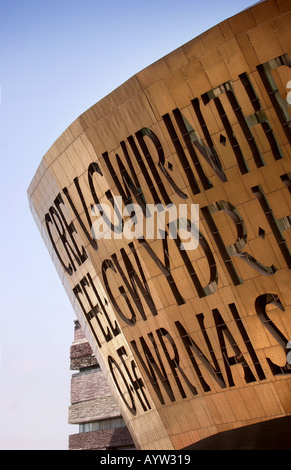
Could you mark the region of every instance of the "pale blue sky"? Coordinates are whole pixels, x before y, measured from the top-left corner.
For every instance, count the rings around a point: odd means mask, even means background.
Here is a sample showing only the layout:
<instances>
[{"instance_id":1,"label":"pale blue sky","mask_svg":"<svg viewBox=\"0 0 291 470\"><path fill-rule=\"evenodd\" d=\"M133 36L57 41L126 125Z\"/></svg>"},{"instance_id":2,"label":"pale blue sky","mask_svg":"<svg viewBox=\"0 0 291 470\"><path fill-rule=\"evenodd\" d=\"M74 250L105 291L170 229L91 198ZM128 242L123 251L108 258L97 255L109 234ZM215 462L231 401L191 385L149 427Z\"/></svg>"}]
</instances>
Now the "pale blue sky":
<instances>
[{"instance_id":1,"label":"pale blue sky","mask_svg":"<svg viewBox=\"0 0 291 470\"><path fill-rule=\"evenodd\" d=\"M29 210L26 191L42 157L57 138L80 114L139 71L209 28L255 3L250 0L142 0L107 1L93 0L0 0L0 79L1 93L0 116L0 156L1 160L0 185L1 248L0 333L0 449L67 449L68 435L76 430L67 424L70 390L69 350L72 341L75 315L40 236Z\"/></svg>"}]
</instances>

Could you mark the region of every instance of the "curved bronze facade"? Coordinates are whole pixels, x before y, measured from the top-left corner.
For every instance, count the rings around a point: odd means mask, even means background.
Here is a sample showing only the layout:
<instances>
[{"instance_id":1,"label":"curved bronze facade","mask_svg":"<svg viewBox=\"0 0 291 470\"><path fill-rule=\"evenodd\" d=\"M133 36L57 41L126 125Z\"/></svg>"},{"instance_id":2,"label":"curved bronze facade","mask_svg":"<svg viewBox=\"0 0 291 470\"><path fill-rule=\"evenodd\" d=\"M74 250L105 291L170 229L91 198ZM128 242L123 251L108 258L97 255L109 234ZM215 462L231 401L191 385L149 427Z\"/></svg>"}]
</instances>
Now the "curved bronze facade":
<instances>
[{"instance_id":1,"label":"curved bronze facade","mask_svg":"<svg viewBox=\"0 0 291 470\"><path fill-rule=\"evenodd\" d=\"M221 23L137 74L83 114L62 134L43 158L28 191L32 212L87 338L105 374L137 447L141 449L180 449L220 432L288 415L291 411L290 385L291 359L291 241L290 237L291 177L291 130L288 90L291 85L291 16L288 2L283 0L266 0ZM193 204L199 205L199 246L195 249L184 251L179 238L170 236L168 223L161 238L115 236L100 214L91 208L99 204L113 208L117 196L122 196L123 203L134 203L144 210L148 204L178 207L182 203L190 210ZM92 236L95 221L103 221L103 237ZM119 224L116 206L112 223ZM123 223L133 220L123 212Z\"/></svg>"}]
</instances>

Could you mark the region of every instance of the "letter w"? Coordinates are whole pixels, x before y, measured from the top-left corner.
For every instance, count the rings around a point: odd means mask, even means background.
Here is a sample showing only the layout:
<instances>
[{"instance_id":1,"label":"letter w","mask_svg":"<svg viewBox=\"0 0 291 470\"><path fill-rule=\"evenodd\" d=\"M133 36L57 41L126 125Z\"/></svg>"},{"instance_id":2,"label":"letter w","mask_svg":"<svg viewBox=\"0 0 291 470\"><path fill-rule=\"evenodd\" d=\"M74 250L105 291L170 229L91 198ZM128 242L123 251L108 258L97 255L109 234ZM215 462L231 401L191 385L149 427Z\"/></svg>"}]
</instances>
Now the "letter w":
<instances>
[{"instance_id":1,"label":"letter w","mask_svg":"<svg viewBox=\"0 0 291 470\"><path fill-rule=\"evenodd\" d=\"M157 364L152 354L143 337L140 337L140 341L148 366L148 368L141 354L138 349L135 341L131 341L131 345L143 368L154 390L162 405L165 404L157 379L156 373L171 401L176 401L165 370L162 361L155 341L152 333L149 333L148 335L153 345L157 355L160 366L160 369Z\"/></svg>"}]
</instances>

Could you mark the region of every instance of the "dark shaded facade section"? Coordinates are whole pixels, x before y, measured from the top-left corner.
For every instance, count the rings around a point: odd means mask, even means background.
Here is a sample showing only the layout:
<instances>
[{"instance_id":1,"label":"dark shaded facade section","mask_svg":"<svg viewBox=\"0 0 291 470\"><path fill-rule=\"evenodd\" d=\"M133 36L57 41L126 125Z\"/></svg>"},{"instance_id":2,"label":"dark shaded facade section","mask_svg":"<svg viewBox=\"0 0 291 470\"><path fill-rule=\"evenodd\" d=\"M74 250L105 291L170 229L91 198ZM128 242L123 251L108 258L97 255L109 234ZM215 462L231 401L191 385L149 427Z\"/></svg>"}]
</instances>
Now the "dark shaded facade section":
<instances>
[{"instance_id":1,"label":"dark shaded facade section","mask_svg":"<svg viewBox=\"0 0 291 470\"><path fill-rule=\"evenodd\" d=\"M187 447L185 450L291 450L291 441L290 437L291 433L291 416L275 419L240 428L235 430L227 431L223 432L202 440L197 443Z\"/></svg>"}]
</instances>

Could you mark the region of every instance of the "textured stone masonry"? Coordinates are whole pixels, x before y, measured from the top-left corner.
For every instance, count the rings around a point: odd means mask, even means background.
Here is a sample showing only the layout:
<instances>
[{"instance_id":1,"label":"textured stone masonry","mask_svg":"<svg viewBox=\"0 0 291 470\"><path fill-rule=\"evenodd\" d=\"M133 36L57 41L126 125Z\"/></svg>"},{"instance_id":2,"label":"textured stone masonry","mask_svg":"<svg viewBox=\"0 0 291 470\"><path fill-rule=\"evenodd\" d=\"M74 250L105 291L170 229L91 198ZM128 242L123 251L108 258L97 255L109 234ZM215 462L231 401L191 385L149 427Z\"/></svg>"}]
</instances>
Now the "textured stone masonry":
<instances>
[{"instance_id":1,"label":"textured stone masonry","mask_svg":"<svg viewBox=\"0 0 291 470\"><path fill-rule=\"evenodd\" d=\"M128 430L125 426L121 428L119 428L101 431L93 431L85 433L70 435L69 440L69 448L72 450L109 450L119 448L126 448L132 445L132 440Z\"/></svg>"},{"instance_id":2,"label":"textured stone masonry","mask_svg":"<svg viewBox=\"0 0 291 470\"><path fill-rule=\"evenodd\" d=\"M79 424L108 419L121 416L120 411L111 393L110 389L93 353L89 343L88 343L78 321L75 321L74 341L70 349L71 367L72 370L79 370L79 372L73 374L71 381L71 405L69 408L69 423L74 424ZM87 450L106 449L126 446L133 447L133 442L130 434L127 428L124 426L120 428L86 432L81 432L69 436L69 450Z\"/></svg>"}]
</instances>

